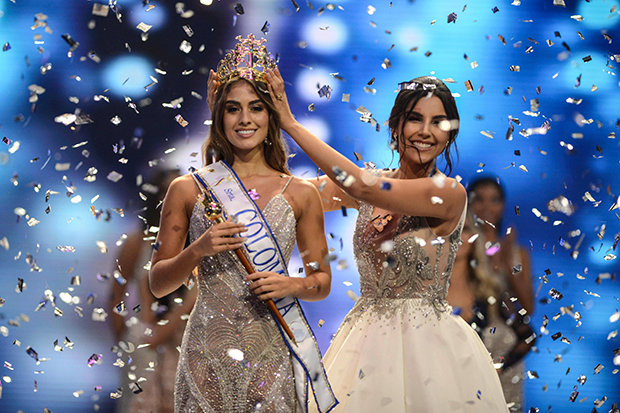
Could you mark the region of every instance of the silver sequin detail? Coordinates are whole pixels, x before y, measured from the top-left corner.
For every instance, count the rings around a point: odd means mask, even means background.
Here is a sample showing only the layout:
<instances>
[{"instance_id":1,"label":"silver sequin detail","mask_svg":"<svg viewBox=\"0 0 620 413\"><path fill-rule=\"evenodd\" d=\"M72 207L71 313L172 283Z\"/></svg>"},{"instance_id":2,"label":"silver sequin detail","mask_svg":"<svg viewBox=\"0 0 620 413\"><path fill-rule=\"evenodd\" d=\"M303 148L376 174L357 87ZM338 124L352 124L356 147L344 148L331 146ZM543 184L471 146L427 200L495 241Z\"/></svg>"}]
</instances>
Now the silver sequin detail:
<instances>
[{"instance_id":1,"label":"silver sequin detail","mask_svg":"<svg viewBox=\"0 0 620 413\"><path fill-rule=\"evenodd\" d=\"M295 412L296 406L295 383L290 353L266 305L252 294L244 280L246 272L231 251L203 258L199 266L198 289L197 301L189 319L184 335L176 379L175 398L175 411L184 413L203 412ZM287 262L295 245L296 235L296 222L293 211L283 195L279 194L270 200L263 212ZM194 207L190 222L190 241L197 239L212 223L205 218L203 206L198 202Z\"/></svg>"},{"instance_id":2,"label":"silver sequin detail","mask_svg":"<svg viewBox=\"0 0 620 413\"><path fill-rule=\"evenodd\" d=\"M360 275L360 283L361 297L347 317L348 320L355 319L372 307L376 315L389 317L402 306L412 306L419 307L421 317L437 320L443 315L449 313L451 309L446 300L451 272L459 245L464 215L459 222L456 229L447 237L439 237L434 234L423 217L403 216L393 225L388 226L381 232L372 229L373 208L370 204L361 203L353 241L355 256ZM380 245L391 240L394 249L385 252Z\"/></svg>"}]
</instances>

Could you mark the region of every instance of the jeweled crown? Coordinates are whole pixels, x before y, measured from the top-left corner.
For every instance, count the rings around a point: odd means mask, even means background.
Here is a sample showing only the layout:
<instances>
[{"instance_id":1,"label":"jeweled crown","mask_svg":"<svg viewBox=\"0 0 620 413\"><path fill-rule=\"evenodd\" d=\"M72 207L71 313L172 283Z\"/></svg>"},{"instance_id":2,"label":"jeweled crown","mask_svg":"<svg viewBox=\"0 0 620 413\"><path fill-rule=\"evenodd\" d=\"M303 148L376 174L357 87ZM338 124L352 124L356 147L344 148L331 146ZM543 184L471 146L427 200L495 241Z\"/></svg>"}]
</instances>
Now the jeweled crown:
<instances>
[{"instance_id":1,"label":"jeweled crown","mask_svg":"<svg viewBox=\"0 0 620 413\"><path fill-rule=\"evenodd\" d=\"M246 38L239 36L235 37L238 42L233 49L229 51L219 63L217 68L220 84L223 84L241 77L250 80L256 80L265 82L265 69L271 69L275 67L276 63L267 50L265 45L266 39L256 39L253 34L249 34Z\"/></svg>"}]
</instances>

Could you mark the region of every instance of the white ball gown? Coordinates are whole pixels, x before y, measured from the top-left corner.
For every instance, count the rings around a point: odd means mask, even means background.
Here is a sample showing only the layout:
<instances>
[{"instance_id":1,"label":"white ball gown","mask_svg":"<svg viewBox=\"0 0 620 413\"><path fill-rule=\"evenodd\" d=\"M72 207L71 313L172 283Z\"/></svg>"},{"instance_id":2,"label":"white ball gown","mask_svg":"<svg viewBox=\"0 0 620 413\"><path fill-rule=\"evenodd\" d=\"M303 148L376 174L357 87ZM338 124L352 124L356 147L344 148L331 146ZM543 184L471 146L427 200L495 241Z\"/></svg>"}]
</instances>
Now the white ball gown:
<instances>
[{"instance_id":1,"label":"white ball gown","mask_svg":"<svg viewBox=\"0 0 620 413\"><path fill-rule=\"evenodd\" d=\"M340 327L324 357L324 364L333 389L340 403L332 412L337 413L383 412L387 413L482 412L496 413L508 411L498 376L488 352L476 332L458 316L454 315L446 301L450 277L461 234L465 212L455 230L449 236L439 237L434 234L424 217L402 216L376 216L371 205L361 203L354 238L354 250L360 274L361 296Z\"/></svg>"}]
</instances>

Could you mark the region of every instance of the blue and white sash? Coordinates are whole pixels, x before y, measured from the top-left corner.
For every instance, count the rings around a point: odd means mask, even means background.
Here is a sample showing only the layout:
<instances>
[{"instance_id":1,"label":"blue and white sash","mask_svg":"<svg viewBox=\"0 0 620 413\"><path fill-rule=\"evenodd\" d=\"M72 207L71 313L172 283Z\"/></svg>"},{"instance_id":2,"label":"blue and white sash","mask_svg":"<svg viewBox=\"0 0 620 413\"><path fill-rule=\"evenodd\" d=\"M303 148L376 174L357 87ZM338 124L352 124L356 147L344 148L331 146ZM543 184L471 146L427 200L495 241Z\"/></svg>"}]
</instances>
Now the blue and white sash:
<instances>
[{"instance_id":1,"label":"blue and white sash","mask_svg":"<svg viewBox=\"0 0 620 413\"><path fill-rule=\"evenodd\" d=\"M209 165L196 172L194 176L215 201L222 205L225 216L235 216L238 223L244 223L249 230L244 235L247 239L244 245L245 251L256 272L272 271L289 277L286 264L276 240L267 222L232 168L224 160ZM322 364L320 351L313 333L296 298L292 297L285 297L273 301L293 333L297 346L292 342L276 321L283 338L293 355L292 361L295 377L296 391L298 403L304 413L308 411L308 382L310 383L319 412L328 412L338 403L328 381Z\"/></svg>"}]
</instances>

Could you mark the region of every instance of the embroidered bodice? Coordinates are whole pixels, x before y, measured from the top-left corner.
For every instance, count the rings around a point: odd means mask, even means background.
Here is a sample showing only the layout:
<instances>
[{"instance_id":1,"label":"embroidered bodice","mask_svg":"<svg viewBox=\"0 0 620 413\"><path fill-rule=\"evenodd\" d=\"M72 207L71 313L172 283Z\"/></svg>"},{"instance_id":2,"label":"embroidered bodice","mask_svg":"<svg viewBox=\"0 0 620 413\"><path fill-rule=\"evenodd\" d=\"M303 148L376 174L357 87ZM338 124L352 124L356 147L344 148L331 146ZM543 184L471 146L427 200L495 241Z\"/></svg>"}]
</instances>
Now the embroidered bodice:
<instances>
[{"instance_id":1,"label":"embroidered bodice","mask_svg":"<svg viewBox=\"0 0 620 413\"><path fill-rule=\"evenodd\" d=\"M360 274L360 285L362 298L374 300L386 298L391 299L414 298L422 299L425 303L431 306L439 313L446 311L448 307L446 300L450 277L460 239L464 218L463 214L455 230L447 237L439 237L434 234L424 217L392 215L391 221L379 232L373 224L373 206L363 203L359 207L359 214L354 235L354 246L355 256Z\"/></svg>"}]
</instances>

